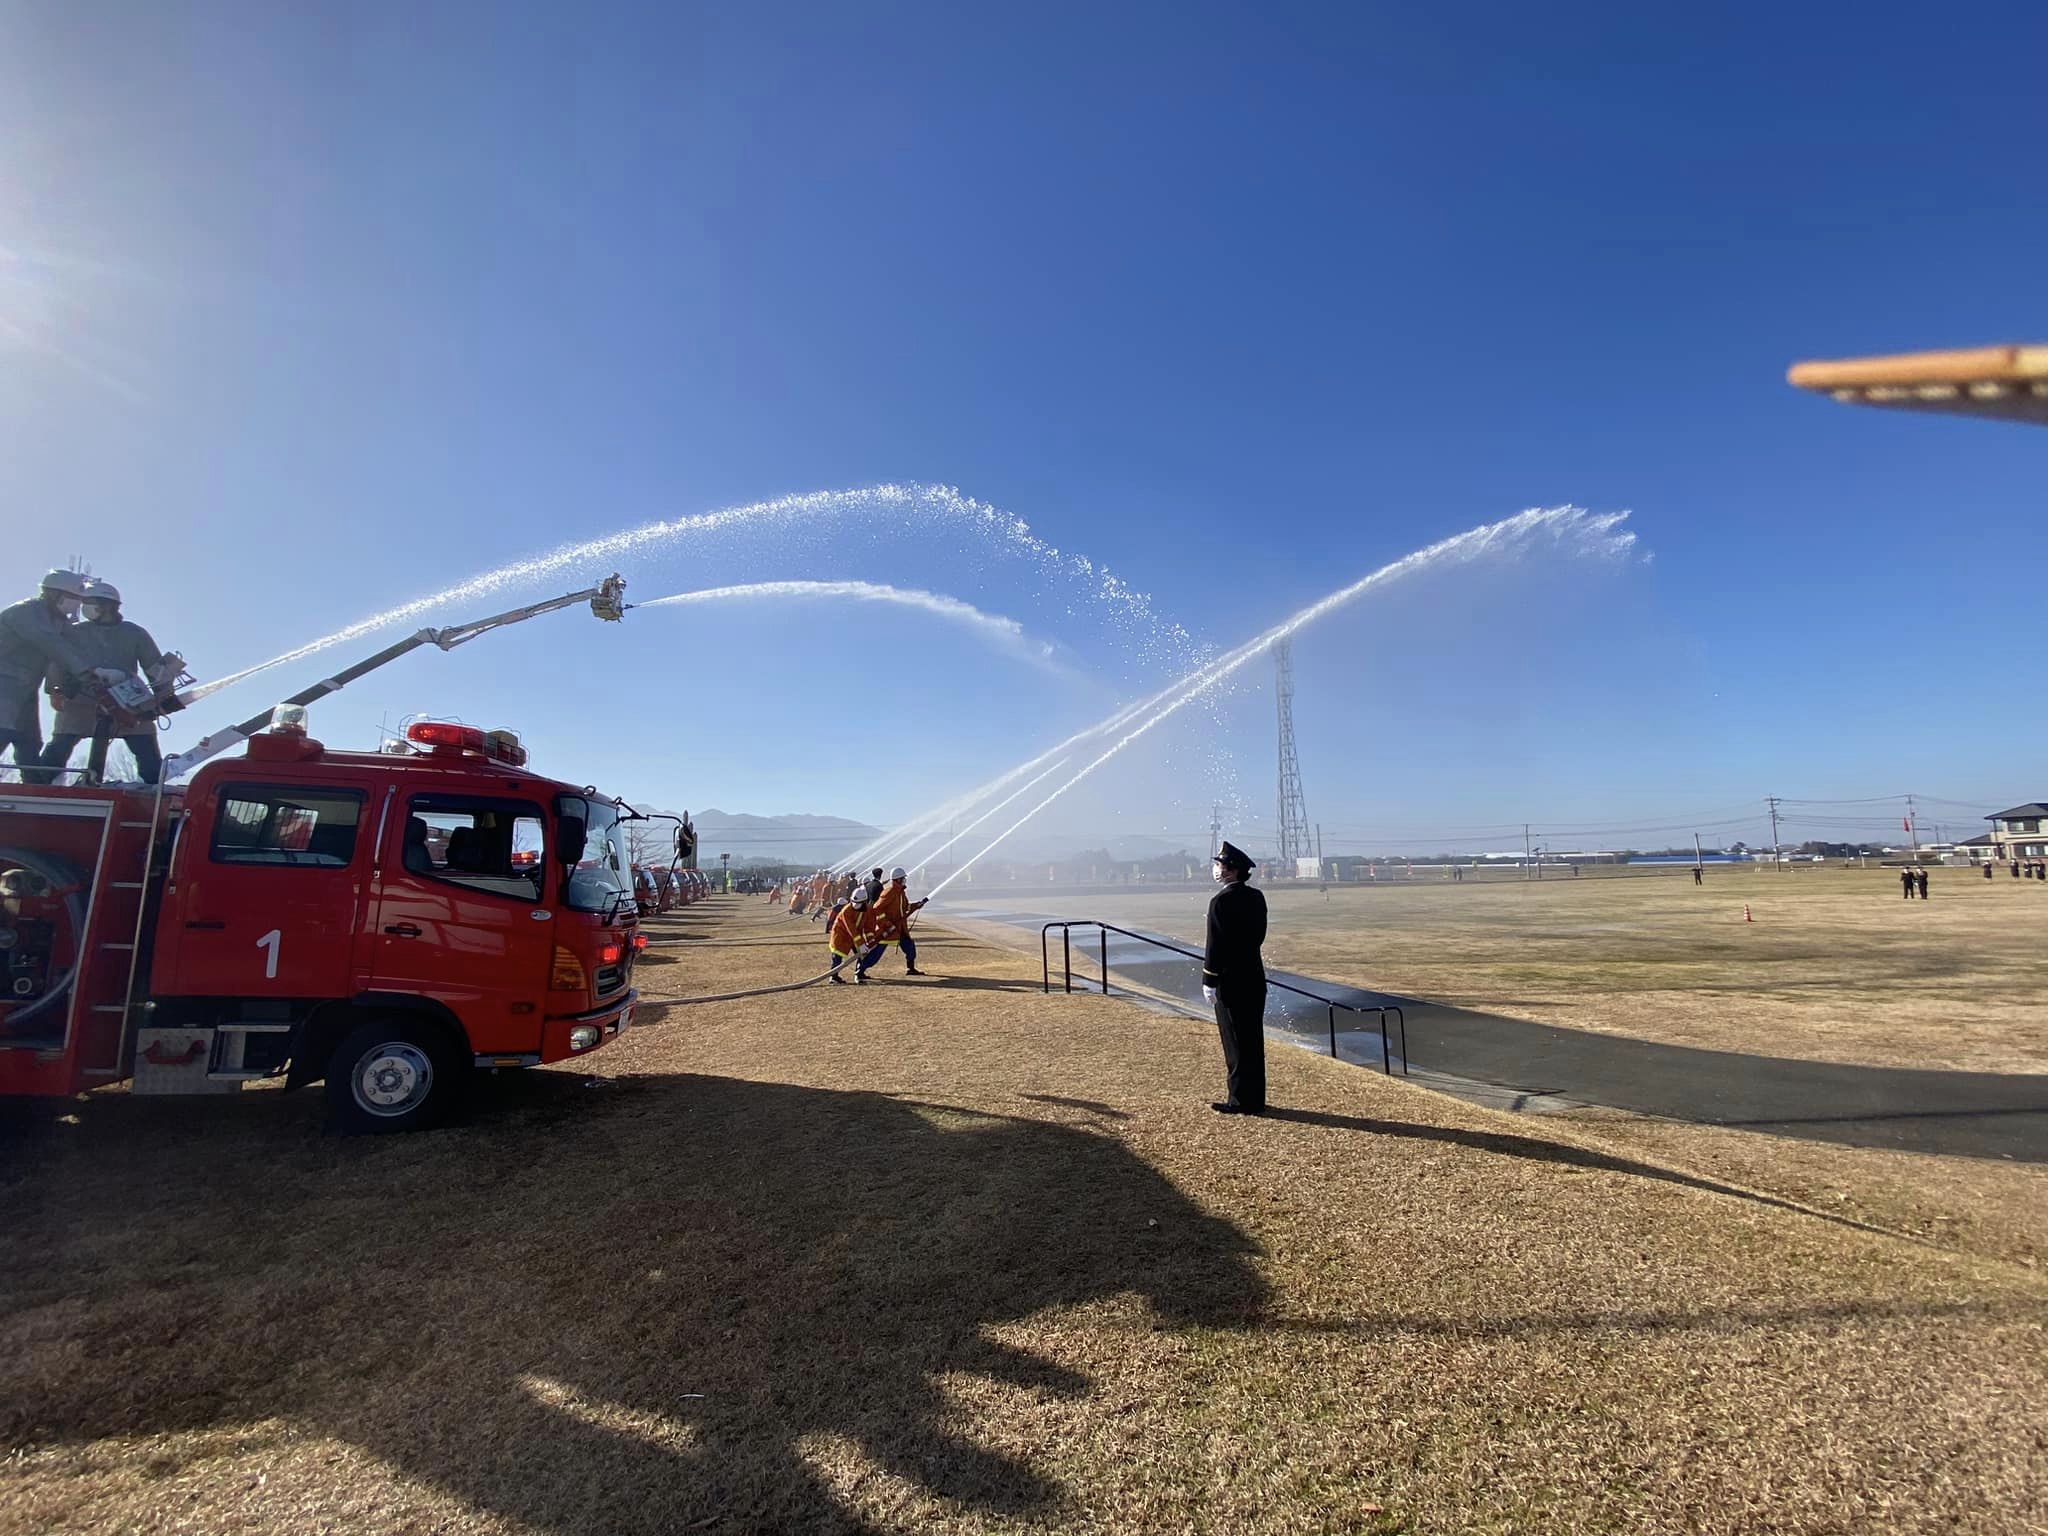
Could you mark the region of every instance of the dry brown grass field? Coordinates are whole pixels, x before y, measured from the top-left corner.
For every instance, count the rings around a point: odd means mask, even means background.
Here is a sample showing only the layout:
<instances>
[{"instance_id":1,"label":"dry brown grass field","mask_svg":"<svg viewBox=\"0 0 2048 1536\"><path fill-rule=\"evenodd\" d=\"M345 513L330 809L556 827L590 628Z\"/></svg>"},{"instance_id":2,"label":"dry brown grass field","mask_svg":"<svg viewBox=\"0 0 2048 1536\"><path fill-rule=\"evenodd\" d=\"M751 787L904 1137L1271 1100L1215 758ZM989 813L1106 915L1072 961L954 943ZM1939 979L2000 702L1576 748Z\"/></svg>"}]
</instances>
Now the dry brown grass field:
<instances>
[{"instance_id":1,"label":"dry brown grass field","mask_svg":"<svg viewBox=\"0 0 2048 1536\"><path fill-rule=\"evenodd\" d=\"M2048 883L1935 868L1927 902L1902 900L1897 869L1805 866L1786 869L1712 867L1697 888L1686 871L1450 883L1432 875L1405 882L1272 887L1268 964L1343 982L1556 1025L1702 1048L1875 1065L2001 1072L2048 1072ZM1199 937L1206 891L1079 897L1087 915Z\"/></svg>"},{"instance_id":2,"label":"dry brown grass field","mask_svg":"<svg viewBox=\"0 0 2048 1536\"><path fill-rule=\"evenodd\" d=\"M1214 1029L1110 999L1038 995L1035 959L930 931L925 982L897 978L701 1007L652 1008L636 1032L584 1063L491 1082L464 1123L407 1139L351 1140L323 1134L315 1097L256 1091L219 1105L138 1100L116 1090L10 1119L0 1170L0 1532L283 1532L1803 1532L2048 1530L2048 1280L2022 1264L1901 1239L1601 1142L1594 1127L1495 1113L1288 1048L1270 1051L1275 1116L1231 1121L1207 1111L1219 1079ZM672 997L794 979L818 968L817 929L724 899L661 922L642 987Z\"/></svg>"},{"instance_id":3,"label":"dry brown grass field","mask_svg":"<svg viewBox=\"0 0 2048 1536\"><path fill-rule=\"evenodd\" d=\"M1712 867L1697 887L1686 868L1533 880L1489 876L1454 884L1433 874L1379 884L1271 887L1268 963L1316 977L1560 1026L1706 1049L1867 1065L2011 1073L2048 1073L2048 884L1961 869L1932 869L1928 901L1902 899L1897 869L1804 866L1785 869ZM1569 1114L1619 1150L1656 1156L1950 1246L2048 1265L2048 1166L1845 1147L1596 1109ZM1036 901L1067 912L1199 939L1208 891L1176 889Z\"/></svg>"}]
</instances>

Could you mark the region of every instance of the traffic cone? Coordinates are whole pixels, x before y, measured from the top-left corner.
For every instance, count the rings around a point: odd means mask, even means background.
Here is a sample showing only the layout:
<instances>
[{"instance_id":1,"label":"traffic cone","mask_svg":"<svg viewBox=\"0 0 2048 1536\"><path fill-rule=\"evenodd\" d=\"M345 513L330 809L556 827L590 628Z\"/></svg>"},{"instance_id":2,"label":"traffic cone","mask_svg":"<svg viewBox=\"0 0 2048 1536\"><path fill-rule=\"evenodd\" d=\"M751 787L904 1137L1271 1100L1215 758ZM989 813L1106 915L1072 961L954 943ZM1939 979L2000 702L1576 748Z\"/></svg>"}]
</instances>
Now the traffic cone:
<instances>
[{"instance_id":1,"label":"traffic cone","mask_svg":"<svg viewBox=\"0 0 2048 1536\"><path fill-rule=\"evenodd\" d=\"M1746 903L1744 907L1744 919L1745 923L1752 923L1753 919L1751 915L1750 906Z\"/></svg>"}]
</instances>

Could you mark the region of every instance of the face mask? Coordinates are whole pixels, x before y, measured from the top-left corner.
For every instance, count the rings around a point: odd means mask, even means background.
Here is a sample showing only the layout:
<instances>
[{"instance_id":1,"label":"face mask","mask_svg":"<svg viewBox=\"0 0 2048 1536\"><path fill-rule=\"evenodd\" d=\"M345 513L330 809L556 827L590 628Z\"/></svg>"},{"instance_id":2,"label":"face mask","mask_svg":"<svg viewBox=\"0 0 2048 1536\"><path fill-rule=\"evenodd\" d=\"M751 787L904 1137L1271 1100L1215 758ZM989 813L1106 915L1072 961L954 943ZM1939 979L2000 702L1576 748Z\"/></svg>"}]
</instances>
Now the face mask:
<instances>
[{"instance_id":1,"label":"face mask","mask_svg":"<svg viewBox=\"0 0 2048 1536\"><path fill-rule=\"evenodd\" d=\"M1227 883L1229 877L1225 867L1219 863L1213 863L1212 868L1212 880L1217 884Z\"/></svg>"},{"instance_id":2,"label":"face mask","mask_svg":"<svg viewBox=\"0 0 2048 1536\"><path fill-rule=\"evenodd\" d=\"M80 603L76 597L64 596L59 599L58 612L67 619L74 619L79 615Z\"/></svg>"}]
</instances>

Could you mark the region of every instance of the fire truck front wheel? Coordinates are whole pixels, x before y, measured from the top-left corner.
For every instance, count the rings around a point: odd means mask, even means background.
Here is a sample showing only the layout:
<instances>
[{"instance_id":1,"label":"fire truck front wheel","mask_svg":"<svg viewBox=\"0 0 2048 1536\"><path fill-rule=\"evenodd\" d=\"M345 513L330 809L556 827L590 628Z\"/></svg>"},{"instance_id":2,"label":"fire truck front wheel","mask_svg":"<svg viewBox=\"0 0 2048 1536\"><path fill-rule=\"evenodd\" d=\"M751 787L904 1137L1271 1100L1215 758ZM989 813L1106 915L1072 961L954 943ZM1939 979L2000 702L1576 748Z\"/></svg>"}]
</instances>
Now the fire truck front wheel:
<instances>
[{"instance_id":1,"label":"fire truck front wheel","mask_svg":"<svg viewBox=\"0 0 2048 1536\"><path fill-rule=\"evenodd\" d=\"M375 1134L403 1132L425 1128L441 1120L460 1090L464 1064L434 1029L398 1019L381 1019L360 1025L341 1040L330 1057L325 1075L328 1106L337 1126L345 1132Z\"/></svg>"}]
</instances>

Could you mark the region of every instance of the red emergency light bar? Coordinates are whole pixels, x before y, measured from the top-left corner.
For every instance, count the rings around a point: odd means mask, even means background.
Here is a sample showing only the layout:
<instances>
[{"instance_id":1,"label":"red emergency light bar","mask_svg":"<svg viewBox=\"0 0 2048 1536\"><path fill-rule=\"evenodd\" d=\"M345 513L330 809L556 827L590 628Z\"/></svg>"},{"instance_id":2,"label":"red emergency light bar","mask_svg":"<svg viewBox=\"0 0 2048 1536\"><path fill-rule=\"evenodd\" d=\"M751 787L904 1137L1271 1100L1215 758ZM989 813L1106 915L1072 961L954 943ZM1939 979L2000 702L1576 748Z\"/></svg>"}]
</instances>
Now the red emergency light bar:
<instances>
[{"instance_id":1,"label":"red emergency light bar","mask_svg":"<svg viewBox=\"0 0 2048 1536\"><path fill-rule=\"evenodd\" d=\"M482 753L485 747L484 733L481 729L452 722L432 721L418 721L409 726L406 732L408 740L423 746L454 748Z\"/></svg>"},{"instance_id":2,"label":"red emergency light bar","mask_svg":"<svg viewBox=\"0 0 2048 1536\"><path fill-rule=\"evenodd\" d=\"M425 747L473 752L514 767L524 767L527 761L527 753L514 733L501 730L487 732L477 727L447 721L416 721L407 728L406 736L408 741Z\"/></svg>"}]
</instances>

